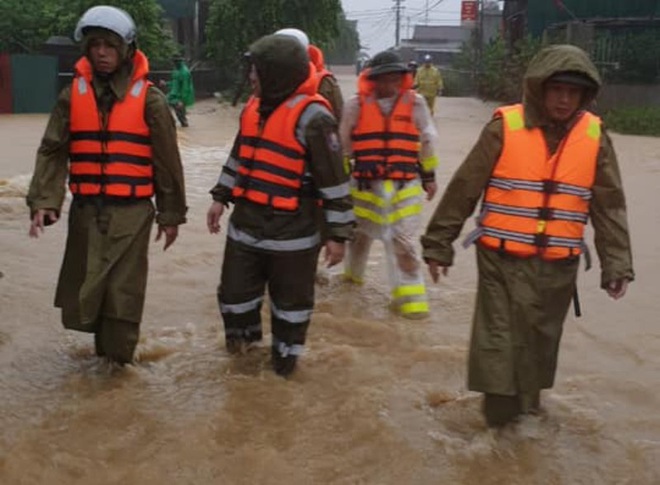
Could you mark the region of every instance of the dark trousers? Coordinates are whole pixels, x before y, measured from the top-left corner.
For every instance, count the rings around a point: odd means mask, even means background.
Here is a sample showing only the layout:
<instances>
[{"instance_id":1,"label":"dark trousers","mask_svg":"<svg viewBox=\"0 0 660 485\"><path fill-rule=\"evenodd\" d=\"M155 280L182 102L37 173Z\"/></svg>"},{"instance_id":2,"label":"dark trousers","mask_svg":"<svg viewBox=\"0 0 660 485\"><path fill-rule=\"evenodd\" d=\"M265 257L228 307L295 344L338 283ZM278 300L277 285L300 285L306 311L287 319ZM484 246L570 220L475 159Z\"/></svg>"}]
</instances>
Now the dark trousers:
<instances>
[{"instance_id":1,"label":"dark trousers","mask_svg":"<svg viewBox=\"0 0 660 485\"><path fill-rule=\"evenodd\" d=\"M172 105L176 116L182 127L187 127L188 125L186 107L181 101Z\"/></svg>"},{"instance_id":2,"label":"dark trousers","mask_svg":"<svg viewBox=\"0 0 660 485\"><path fill-rule=\"evenodd\" d=\"M314 304L314 284L319 248L315 247L309 250L280 252L258 250L229 239L226 245L220 284L218 288L218 301L224 324L226 341L229 345L233 338L249 342L261 340L262 336L261 310L266 286L271 300L271 328L274 346L283 355L299 355L303 348Z\"/></svg>"}]
</instances>

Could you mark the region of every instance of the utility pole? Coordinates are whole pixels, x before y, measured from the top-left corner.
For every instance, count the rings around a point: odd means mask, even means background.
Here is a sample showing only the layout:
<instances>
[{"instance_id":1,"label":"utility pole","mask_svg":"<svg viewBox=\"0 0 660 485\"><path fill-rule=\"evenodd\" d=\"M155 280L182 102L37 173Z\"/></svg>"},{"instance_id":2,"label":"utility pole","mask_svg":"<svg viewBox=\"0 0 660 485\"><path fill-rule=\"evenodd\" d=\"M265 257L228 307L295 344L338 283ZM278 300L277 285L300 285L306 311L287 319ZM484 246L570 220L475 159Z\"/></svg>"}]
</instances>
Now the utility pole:
<instances>
[{"instance_id":1,"label":"utility pole","mask_svg":"<svg viewBox=\"0 0 660 485\"><path fill-rule=\"evenodd\" d=\"M429 0L426 0L425 7L425 25L428 25L429 23Z\"/></svg>"},{"instance_id":2,"label":"utility pole","mask_svg":"<svg viewBox=\"0 0 660 485\"><path fill-rule=\"evenodd\" d=\"M402 2L406 0L393 0L395 3L396 22L395 35L395 45L397 48L400 44L401 17Z\"/></svg>"},{"instance_id":3,"label":"utility pole","mask_svg":"<svg viewBox=\"0 0 660 485\"><path fill-rule=\"evenodd\" d=\"M484 32L484 6L485 0L480 0L478 4L479 7L478 12L478 68L481 73L483 66L483 62L484 40L485 39Z\"/></svg>"}]
</instances>

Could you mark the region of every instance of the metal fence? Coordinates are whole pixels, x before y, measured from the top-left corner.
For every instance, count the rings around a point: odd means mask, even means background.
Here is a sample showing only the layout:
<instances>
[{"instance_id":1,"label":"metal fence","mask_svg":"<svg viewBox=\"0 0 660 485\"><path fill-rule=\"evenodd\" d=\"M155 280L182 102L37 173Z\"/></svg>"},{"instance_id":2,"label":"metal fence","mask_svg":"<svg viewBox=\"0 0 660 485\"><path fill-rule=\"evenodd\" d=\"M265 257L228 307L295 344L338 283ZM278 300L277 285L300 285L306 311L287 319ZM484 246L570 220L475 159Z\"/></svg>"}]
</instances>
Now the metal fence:
<instances>
[{"instance_id":1,"label":"metal fence","mask_svg":"<svg viewBox=\"0 0 660 485\"><path fill-rule=\"evenodd\" d=\"M477 82L474 71L468 71L442 67L440 69L444 85L443 96L452 97L465 97L477 95Z\"/></svg>"},{"instance_id":2,"label":"metal fence","mask_svg":"<svg viewBox=\"0 0 660 485\"><path fill-rule=\"evenodd\" d=\"M195 89L195 94L197 98L203 98L212 97L214 93L221 89L220 80L220 75L218 70L204 68L206 69L196 69L191 72ZM160 81L169 81L172 71L158 70L149 72L149 80L158 86ZM73 77L73 72L60 72L58 75L58 92L67 86L71 84Z\"/></svg>"}]
</instances>

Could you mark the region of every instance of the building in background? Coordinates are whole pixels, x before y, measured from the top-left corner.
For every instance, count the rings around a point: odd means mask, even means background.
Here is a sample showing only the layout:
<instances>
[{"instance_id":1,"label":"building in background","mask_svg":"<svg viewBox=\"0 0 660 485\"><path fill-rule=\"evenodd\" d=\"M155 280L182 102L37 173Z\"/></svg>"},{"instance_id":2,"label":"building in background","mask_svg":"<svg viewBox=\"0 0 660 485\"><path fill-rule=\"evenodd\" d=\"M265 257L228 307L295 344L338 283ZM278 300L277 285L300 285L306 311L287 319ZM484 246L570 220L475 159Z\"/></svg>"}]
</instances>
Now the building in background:
<instances>
[{"instance_id":1,"label":"building in background","mask_svg":"<svg viewBox=\"0 0 660 485\"><path fill-rule=\"evenodd\" d=\"M434 63L439 66L450 66L455 57L461 52L464 43L469 42L471 38L480 39L484 45L502 33L502 13L497 2L485 2L483 9L483 19L479 19L479 13L477 8L478 2L463 2L474 6L464 10L468 15L463 18L461 25L415 25L412 37L408 39L402 39L401 44L398 50L405 61L414 61L420 62L426 54L431 55Z\"/></svg>"},{"instance_id":2,"label":"building in background","mask_svg":"<svg viewBox=\"0 0 660 485\"><path fill-rule=\"evenodd\" d=\"M184 49L183 55L188 59L200 59L203 55L203 47L206 41L205 26L209 16L210 0L158 0L164 11L163 15L170 30L174 41L182 45Z\"/></svg>"},{"instance_id":3,"label":"building in background","mask_svg":"<svg viewBox=\"0 0 660 485\"><path fill-rule=\"evenodd\" d=\"M577 45L589 53L603 76L606 85L598 103L603 109L620 106L660 106L660 91L657 87L660 80L660 0L555 0L549 1L505 0L503 17L505 38L509 49L514 49L517 42L529 36L543 39L544 43L567 43Z\"/></svg>"}]
</instances>

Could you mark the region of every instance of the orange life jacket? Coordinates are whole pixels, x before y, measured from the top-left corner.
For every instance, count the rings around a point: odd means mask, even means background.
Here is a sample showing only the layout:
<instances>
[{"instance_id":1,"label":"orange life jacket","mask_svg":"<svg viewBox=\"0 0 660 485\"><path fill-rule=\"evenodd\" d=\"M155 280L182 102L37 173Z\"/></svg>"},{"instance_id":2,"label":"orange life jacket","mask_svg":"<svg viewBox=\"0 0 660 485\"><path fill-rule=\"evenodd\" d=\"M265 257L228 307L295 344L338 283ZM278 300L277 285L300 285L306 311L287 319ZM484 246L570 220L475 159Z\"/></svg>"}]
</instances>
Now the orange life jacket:
<instances>
[{"instance_id":1,"label":"orange life jacket","mask_svg":"<svg viewBox=\"0 0 660 485\"><path fill-rule=\"evenodd\" d=\"M130 85L124 99L115 102L108 116L107 127L103 127L92 83L92 66L85 56L76 63L76 76L72 84L70 116L70 145L69 188L74 196L93 196L102 195L114 198L150 198L154 195L152 151L150 130L144 119L146 96L150 84L146 78L148 71L148 61L142 52L137 51L134 58L134 69Z\"/></svg>"},{"instance_id":2,"label":"orange life jacket","mask_svg":"<svg viewBox=\"0 0 660 485\"><path fill-rule=\"evenodd\" d=\"M242 112L239 139L239 164L236 181L232 192L233 198L243 198L261 205L268 205L278 210L293 211L298 209L300 196L314 196L313 191L304 192L303 182L306 164L305 160L306 148L296 139L296 128L301 114L311 103L320 103L331 111L329 103L321 96L316 93L317 83L315 70L310 63L310 77L286 101L279 105L263 124L259 112L260 98L251 97Z\"/></svg>"},{"instance_id":3,"label":"orange life jacket","mask_svg":"<svg viewBox=\"0 0 660 485\"><path fill-rule=\"evenodd\" d=\"M547 260L563 259L580 254L584 245L583 238L584 228L588 220L591 191L594 181L601 134L601 120L589 112L582 113L553 156L549 154L543 133L540 128L527 129L524 125L524 112L521 104L499 108L495 115L504 118L504 143L502 152L491 176L484 198L480 220L480 243L487 248L501 250L519 257L537 256Z\"/></svg>"},{"instance_id":4,"label":"orange life jacket","mask_svg":"<svg viewBox=\"0 0 660 485\"><path fill-rule=\"evenodd\" d=\"M328 70L325 64L324 56L322 50L316 46L310 44L308 47L308 54L311 62L315 67L317 72L316 76L319 84L327 77L335 78L332 72Z\"/></svg>"},{"instance_id":5,"label":"orange life jacket","mask_svg":"<svg viewBox=\"0 0 660 485\"><path fill-rule=\"evenodd\" d=\"M361 74L359 81L359 94L360 112L358 121L351 134L352 150L355 160L353 176L358 179L391 179L408 180L416 178L419 172L420 133L414 122L413 111L416 93L411 89L413 77L409 74L404 75L404 83L392 110L388 117L383 114L374 93L373 81L368 80L369 68Z\"/></svg>"}]
</instances>

